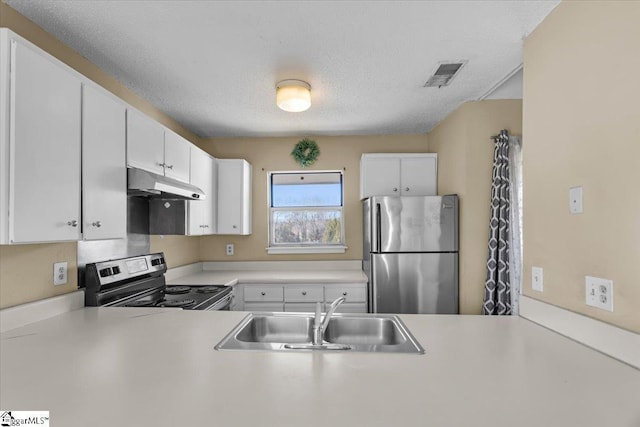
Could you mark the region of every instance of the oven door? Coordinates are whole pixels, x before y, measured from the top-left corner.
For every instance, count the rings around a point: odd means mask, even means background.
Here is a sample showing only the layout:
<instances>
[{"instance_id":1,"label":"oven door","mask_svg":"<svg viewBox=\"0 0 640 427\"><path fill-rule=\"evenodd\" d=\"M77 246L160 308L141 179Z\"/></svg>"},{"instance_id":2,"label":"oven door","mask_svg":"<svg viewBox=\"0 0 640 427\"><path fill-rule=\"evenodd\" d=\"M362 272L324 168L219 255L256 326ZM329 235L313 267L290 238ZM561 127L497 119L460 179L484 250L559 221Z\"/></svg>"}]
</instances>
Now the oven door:
<instances>
[{"instance_id":1,"label":"oven door","mask_svg":"<svg viewBox=\"0 0 640 427\"><path fill-rule=\"evenodd\" d=\"M233 297L233 293L228 293L228 294L205 309L207 311L229 311Z\"/></svg>"}]
</instances>

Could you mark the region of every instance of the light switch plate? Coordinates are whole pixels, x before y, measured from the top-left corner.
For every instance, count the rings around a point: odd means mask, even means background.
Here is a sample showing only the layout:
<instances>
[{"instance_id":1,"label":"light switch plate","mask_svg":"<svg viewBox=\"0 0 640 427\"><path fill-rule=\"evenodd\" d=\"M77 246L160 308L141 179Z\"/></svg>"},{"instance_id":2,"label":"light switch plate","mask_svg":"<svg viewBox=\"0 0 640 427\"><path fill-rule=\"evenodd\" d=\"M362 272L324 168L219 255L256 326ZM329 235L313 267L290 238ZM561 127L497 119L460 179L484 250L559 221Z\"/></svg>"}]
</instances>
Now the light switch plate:
<instances>
[{"instance_id":1,"label":"light switch plate","mask_svg":"<svg viewBox=\"0 0 640 427\"><path fill-rule=\"evenodd\" d=\"M608 279L599 278L590 276L585 276L586 300L587 305L595 307L612 312L613 312L613 281Z\"/></svg>"},{"instance_id":2,"label":"light switch plate","mask_svg":"<svg viewBox=\"0 0 640 427\"><path fill-rule=\"evenodd\" d=\"M67 283L67 270L68 262L60 262L54 263L53 274L53 279L54 285L62 285Z\"/></svg>"},{"instance_id":3,"label":"light switch plate","mask_svg":"<svg viewBox=\"0 0 640 427\"><path fill-rule=\"evenodd\" d=\"M569 190L569 208L571 214L579 214L583 213L583 190L581 185L576 187L571 187Z\"/></svg>"},{"instance_id":4,"label":"light switch plate","mask_svg":"<svg viewBox=\"0 0 640 427\"><path fill-rule=\"evenodd\" d=\"M539 292L543 292L543 268L534 266L531 271L532 275L532 289Z\"/></svg>"}]
</instances>

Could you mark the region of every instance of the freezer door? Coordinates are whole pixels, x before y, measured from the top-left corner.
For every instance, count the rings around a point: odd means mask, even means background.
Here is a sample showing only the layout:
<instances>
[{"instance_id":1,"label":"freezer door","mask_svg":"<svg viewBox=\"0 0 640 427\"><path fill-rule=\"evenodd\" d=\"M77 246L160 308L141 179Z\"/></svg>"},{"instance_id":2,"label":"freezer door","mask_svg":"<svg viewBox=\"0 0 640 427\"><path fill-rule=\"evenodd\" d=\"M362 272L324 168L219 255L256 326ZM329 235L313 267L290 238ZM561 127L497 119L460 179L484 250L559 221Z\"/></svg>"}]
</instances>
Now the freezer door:
<instances>
[{"instance_id":1,"label":"freezer door","mask_svg":"<svg viewBox=\"0 0 640 427\"><path fill-rule=\"evenodd\" d=\"M370 279L372 307L372 311L378 313L448 314L458 314L458 253L430 253L412 254L373 254L371 258L371 275Z\"/></svg>"},{"instance_id":2,"label":"freezer door","mask_svg":"<svg viewBox=\"0 0 640 427\"><path fill-rule=\"evenodd\" d=\"M410 197L377 197L371 198L370 207L371 223L370 228L375 229L371 234L373 252L381 253L404 252L453 252L458 251L458 198L454 195L444 196Z\"/></svg>"}]
</instances>

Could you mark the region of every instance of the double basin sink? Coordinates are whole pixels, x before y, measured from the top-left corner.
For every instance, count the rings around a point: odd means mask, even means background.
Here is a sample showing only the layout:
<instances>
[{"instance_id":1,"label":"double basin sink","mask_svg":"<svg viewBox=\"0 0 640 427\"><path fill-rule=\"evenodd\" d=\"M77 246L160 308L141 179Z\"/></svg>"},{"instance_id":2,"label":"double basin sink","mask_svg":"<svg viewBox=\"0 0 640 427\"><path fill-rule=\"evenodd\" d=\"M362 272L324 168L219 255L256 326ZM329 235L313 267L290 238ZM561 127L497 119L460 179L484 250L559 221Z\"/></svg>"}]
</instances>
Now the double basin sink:
<instances>
[{"instance_id":1,"label":"double basin sink","mask_svg":"<svg viewBox=\"0 0 640 427\"><path fill-rule=\"evenodd\" d=\"M313 345L313 331L314 317L308 313L252 313L242 320L215 348L219 350L270 350L294 352L301 351L344 351L424 354L424 350L397 315L383 314L333 314L323 334L323 344Z\"/></svg>"}]
</instances>

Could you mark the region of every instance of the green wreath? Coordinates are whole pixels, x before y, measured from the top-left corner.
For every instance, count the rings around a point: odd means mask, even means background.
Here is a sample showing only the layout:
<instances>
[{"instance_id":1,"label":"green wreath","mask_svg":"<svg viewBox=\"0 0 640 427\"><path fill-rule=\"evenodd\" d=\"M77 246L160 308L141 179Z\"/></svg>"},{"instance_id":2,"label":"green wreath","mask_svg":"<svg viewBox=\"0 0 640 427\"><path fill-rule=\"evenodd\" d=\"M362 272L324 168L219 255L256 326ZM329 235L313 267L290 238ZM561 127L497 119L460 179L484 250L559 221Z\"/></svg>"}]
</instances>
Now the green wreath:
<instances>
[{"instance_id":1,"label":"green wreath","mask_svg":"<svg viewBox=\"0 0 640 427\"><path fill-rule=\"evenodd\" d=\"M294 148L291 154L298 163L303 167L307 167L313 165L317 159L320 153L318 146L315 141L311 140L307 138L304 138L297 143Z\"/></svg>"}]
</instances>

